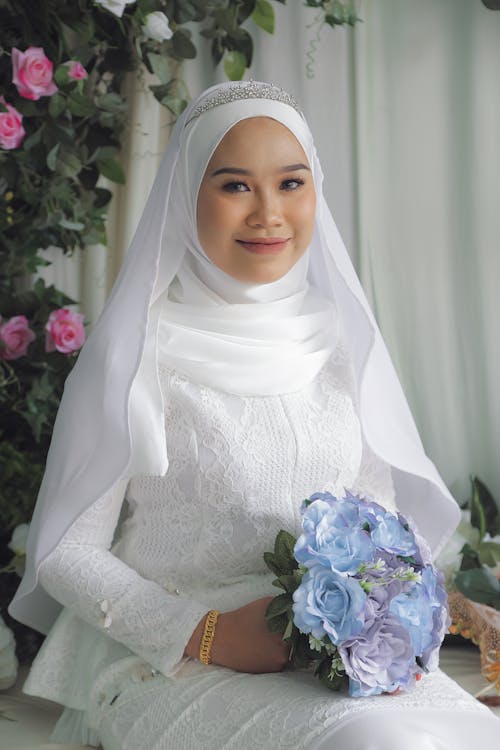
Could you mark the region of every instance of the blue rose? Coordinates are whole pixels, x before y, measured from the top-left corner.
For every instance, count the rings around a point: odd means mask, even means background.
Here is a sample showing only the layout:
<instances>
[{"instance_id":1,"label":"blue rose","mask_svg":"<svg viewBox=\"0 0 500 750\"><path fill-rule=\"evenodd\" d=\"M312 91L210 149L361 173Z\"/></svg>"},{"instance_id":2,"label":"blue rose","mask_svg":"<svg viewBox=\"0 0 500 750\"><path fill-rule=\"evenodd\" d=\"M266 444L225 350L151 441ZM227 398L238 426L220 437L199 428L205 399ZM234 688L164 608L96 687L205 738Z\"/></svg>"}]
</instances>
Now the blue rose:
<instances>
[{"instance_id":1,"label":"blue rose","mask_svg":"<svg viewBox=\"0 0 500 750\"><path fill-rule=\"evenodd\" d=\"M414 584L409 592L400 594L393 599L389 607L390 611L398 617L409 633L416 656L421 657L425 667L434 670L437 666L437 655L449 622L446 604L446 593L433 566L429 565L422 572L421 581Z\"/></svg>"},{"instance_id":2,"label":"blue rose","mask_svg":"<svg viewBox=\"0 0 500 750\"><path fill-rule=\"evenodd\" d=\"M311 633L316 639L322 639L326 634L335 645L360 632L364 623L364 611L367 597L357 580L341 575L321 566L315 566L304 575L300 584L293 595L294 624L303 633Z\"/></svg>"},{"instance_id":3,"label":"blue rose","mask_svg":"<svg viewBox=\"0 0 500 750\"><path fill-rule=\"evenodd\" d=\"M422 661L425 668L429 671L433 671L438 667L439 659L439 652L442 642L451 622L448 610L447 594L444 584L444 577L441 571L437 571L432 565L428 565L422 572L422 584L427 591L427 595L432 602L433 614L433 627L431 635L431 643L424 651L422 655Z\"/></svg>"},{"instance_id":4,"label":"blue rose","mask_svg":"<svg viewBox=\"0 0 500 750\"><path fill-rule=\"evenodd\" d=\"M417 553L417 545L412 531L400 522L396 516L387 511L374 528L371 535L373 542L378 549L397 555L408 557Z\"/></svg>"},{"instance_id":5,"label":"blue rose","mask_svg":"<svg viewBox=\"0 0 500 750\"><path fill-rule=\"evenodd\" d=\"M308 567L318 564L323 565L344 573L356 573L362 563L373 560L375 549L368 532L364 530L363 523L359 514L359 504L349 500L336 501L333 505L319 498L306 508L303 515L303 532L297 540L294 550L294 555L298 562Z\"/></svg>"}]
</instances>

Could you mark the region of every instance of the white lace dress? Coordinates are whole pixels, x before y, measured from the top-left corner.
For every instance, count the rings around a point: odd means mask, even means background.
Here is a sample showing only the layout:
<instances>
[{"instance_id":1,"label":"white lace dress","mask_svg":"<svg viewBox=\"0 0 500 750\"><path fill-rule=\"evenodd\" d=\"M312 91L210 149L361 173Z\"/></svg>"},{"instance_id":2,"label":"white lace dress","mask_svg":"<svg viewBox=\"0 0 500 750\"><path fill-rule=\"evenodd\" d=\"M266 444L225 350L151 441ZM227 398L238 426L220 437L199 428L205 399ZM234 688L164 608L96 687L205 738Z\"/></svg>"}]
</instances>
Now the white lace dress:
<instances>
[{"instance_id":1,"label":"white lace dress","mask_svg":"<svg viewBox=\"0 0 500 750\"><path fill-rule=\"evenodd\" d=\"M102 743L104 750L203 750L303 748L346 750L469 750L478 737L493 741L500 736L500 722L440 672L425 677L412 694L358 700L329 692L307 673L245 674L183 658L184 647L199 620L211 607L226 612L261 596L278 594L263 561L263 552L272 549L275 536L282 527L298 534L300 502L314 491L342 492L344 488L370 494L387 507L394 507L390 470L363 447L353 399L350 369L340 346L312 385L300 392L276 397L237 397L195 384L166 369L159 368L167 409L165 414L170 467L166 477L138 476L101 498L76 521L39 570L45 588L65 606L33 665L24 690L59 702L67 706L54 737L60 741Z\"/></svg>"}]
</instances>

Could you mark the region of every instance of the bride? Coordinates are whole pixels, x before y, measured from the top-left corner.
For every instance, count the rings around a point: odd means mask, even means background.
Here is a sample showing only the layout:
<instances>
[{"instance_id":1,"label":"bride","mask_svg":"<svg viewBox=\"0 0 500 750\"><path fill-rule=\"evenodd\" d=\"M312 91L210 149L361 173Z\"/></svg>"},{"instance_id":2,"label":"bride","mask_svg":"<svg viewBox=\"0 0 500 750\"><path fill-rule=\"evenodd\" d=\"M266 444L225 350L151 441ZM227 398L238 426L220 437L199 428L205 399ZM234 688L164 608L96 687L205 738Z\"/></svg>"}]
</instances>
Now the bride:
<instances>
[{"instance_id":1,"label":"bride","mask_svg":"<svg viewBox=\"0 0 500 750\"><path fill-rule=\"evenodd\" d=\"M19 619L48 634L23 689L65 704L53 740L100 745L106 750L190 750L306 748L313 750L468 750L478 738L491 748L500 735L499 721L440 671L427 675L410 693L359 699L329 692L307 672L287 671L287 644L266 628L265 609L276 591L262 558L281 528L299 534L301 500L320 490L341 493L347 488L412 516L435 553L444 543L458 521L458 510L422 446L385 346L322 194L322 173L309 128L291 95L268 83L242 82L212 87L191 104L177 123L125 263L107 305L66 384L30 534L26 574L9 611Z\"/></svg>"}]
</instances>

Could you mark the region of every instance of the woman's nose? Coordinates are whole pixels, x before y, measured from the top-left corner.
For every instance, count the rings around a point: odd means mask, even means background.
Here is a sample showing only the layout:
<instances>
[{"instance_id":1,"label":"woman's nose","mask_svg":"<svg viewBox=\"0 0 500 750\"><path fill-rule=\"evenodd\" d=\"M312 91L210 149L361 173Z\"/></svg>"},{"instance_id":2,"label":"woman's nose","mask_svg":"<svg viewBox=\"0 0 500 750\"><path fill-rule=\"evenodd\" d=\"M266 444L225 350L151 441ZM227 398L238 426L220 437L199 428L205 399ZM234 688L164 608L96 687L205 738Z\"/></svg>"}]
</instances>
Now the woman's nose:
<instances>
[{"instance_id":1,"label":"woman's nose","mask_svg":"<svg viewBox=\"0 0 500 750\"><path fill-rule=\"evenodd\" d=\"M266 195L256 195L252 206L247 217L247 225L254 227L280 226L283 222L282 212L280 202L277 197L265 194Z\"/></svg>"}]
</instances>

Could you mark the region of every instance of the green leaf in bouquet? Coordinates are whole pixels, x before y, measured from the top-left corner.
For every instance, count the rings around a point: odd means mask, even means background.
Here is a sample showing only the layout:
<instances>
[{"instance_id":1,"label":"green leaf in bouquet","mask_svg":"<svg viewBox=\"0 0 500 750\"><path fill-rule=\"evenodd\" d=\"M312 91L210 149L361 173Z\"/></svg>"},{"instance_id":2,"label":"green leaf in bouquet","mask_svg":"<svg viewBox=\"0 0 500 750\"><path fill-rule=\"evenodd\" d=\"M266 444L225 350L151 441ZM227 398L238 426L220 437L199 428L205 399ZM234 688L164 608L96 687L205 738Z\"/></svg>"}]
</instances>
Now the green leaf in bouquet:
<instances>
[{"instance_id":1,"label":"green leaf in bouquet","mask_svg":"<svg viewBox=\"0 0 500 750\"><path fill-rule=\"evenodd\" d=\"M479 544L478 550L479 560L481 564L490 567L495 567L500 561L500 543L489 541L484 541Z\"/></svg>"},{"instance_id":2,"label":"green leaf in bouquet","mask_svg":"<svg viewBox=\"0 0 500 750\"><path fill-rule=\"evenodd\" d=\"M298 668L305 667L313 661L318 659L318 651L311 646L309 635L305 635L295 628L296 636L293 652L293 662Z\"/></svg>"},{"instance_id":3,"label":"green leaf in bouquet","mask_svg":"<svg viewBox=\"0 0 500 750\"><path fill-rule=\"evenodd\" d=\"M455 584L459 591L465 596L473 601L488 605L500 611L500 582L492 572L487 568L477 568L459 572L455 578Z\"/></svg>"},{"instance_id":4,"label":"green leaf in bouquet","mask_svg":"<svg viewBox=\"0 0 500 750\"><path fill-rule=\"evenodd\" d=\"M493 536L497 533L500 520L500 510L488 487L477 477L473 476L471 479L472 490L471 509L471 524L480 530L481 539L487 531Z\"/></svg>"},{"instance_id":5,"label":"green leaf in bouquet","mask_svg":"<svg viewBox=\"0 0 500 750\"><path fill-rule=\"evenodd\" d=\"M292 636L293 631L294 627L293 619L291 617L288 621L287 625L283 633L283 639L284 641L288 641Z\"/></svg>"},{"instance_id":6,"label":"green leaf in bouquet","mask_svg":"<svg viewBox=\"0 0 500 750\"><path fill-rule=\"evenodd\" d=\"M281 575L277 581L276 585L282 588L287 592L291 594L297 589L300 584L302 578L302 574L298 569L291 574Z\"/></svg>"},{"instance_id":7,"label":"green leaf in bouquet","mask_svg":"<svg viewBox=\"0 0 500 750\"><path fill-rule=\"evenodd\" d=\"M251 17L255 24L270 34L274 34L275 19L274 10L268 0L257 0Z\"/></svg>"},{"instance_id":8,"label":"green leaf in bouquet","mask_svg":"<svg viewBox=\"0 0 500 750\"><path fill-rule=\"evenodd\" d=\"M286 613L278 616L267 619L267 626L270 632L277 632L282 634L285 630L288 624L289 619Z\"/></svg>"},{"instance_id":9,"label":"green leaf in bouquet","mask_svg":"<svg viewBox=\"0 0 500 750\"><path fill-rule=\"evenodd\" d=\"M285 530L280 530L276 538L274 552L277 564L281 569L283 573L290 573L298 568L298 564L294 556L294 549L296 541L295 537Z\"/></svg>"},{"instance_id":10,"label":"green leaf in bouquet","mask_svg":"<svg viewBox=\"0 0 500 750\"><path fill-rule=\"evenodd\" d=\"M280 615L290 613L292 608L292 599L290 595L286 593L279 595L272 599L266 611L266 618L270 619Z\"/></svg>"},{"instance_id":11,"label":"green leaf in bouquet","mask_svg":"<svg viewBox=\"0 0 500 750\"><path fill-rule=\"evenodd\" d=\"M316 668L314 673L327 688L337 691L342 688L345 677L345 673L339 671L338 660L335 656L328 656L321 660Z\"/></svg>"},{"instance_id":12,"label":"green leaf in bouquet","mask_svg":"<svg viewBox=\"0 0 500 750\"><path fill-rule=\"evenodd\" d=\"M273 573L279 577L282 575L282 571L278 565L274 554L270 552L265 552L263 557L265 562L267 566Z\"/></svg>"}]
</instances>

